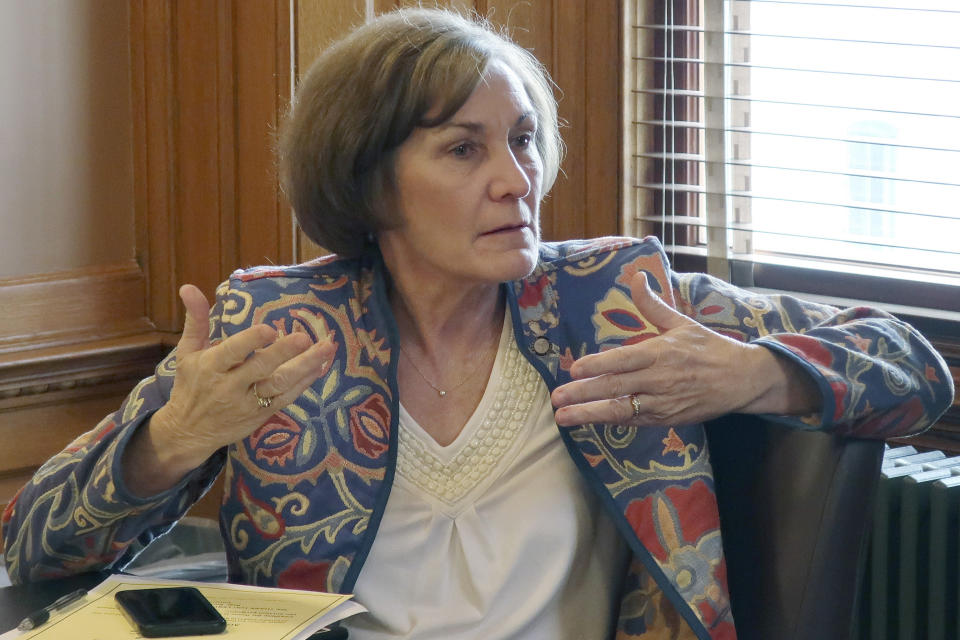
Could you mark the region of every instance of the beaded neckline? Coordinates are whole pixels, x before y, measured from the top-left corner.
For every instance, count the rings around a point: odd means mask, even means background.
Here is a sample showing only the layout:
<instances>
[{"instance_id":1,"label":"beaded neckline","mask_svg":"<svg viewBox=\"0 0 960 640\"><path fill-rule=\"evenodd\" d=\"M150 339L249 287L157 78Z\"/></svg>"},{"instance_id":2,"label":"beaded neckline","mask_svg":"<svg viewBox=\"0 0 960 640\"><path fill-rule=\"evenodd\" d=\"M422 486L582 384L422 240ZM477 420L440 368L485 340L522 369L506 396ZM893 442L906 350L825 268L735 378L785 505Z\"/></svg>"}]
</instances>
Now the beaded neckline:
<instances>
[{"instance_id":1,"label":"beaded neckline","mask_svg":"<svg viewBox=\"0 0 960 640\"><path fill-rule=\"evenodd\" d=\"M451 446L459 449L453 456L438 455L436 445L422 429L404 426L405 420L400 421L397 467L398 475L410 481L422 491L451 507L460 502L478 486L488 481L496 468L515 446L517 440L529 420L541 381L536 371L519 351L511 332L503 353L497 356L503 360L494 365L494 372L500 371L495 390L488 389L480 405L480 410L486 409L484 414L470 417L481 421L469 435L469 440L461 443L459 437ZM490 393L494 394L490 399L485 396Z\"/></svg>"}]
</instances>

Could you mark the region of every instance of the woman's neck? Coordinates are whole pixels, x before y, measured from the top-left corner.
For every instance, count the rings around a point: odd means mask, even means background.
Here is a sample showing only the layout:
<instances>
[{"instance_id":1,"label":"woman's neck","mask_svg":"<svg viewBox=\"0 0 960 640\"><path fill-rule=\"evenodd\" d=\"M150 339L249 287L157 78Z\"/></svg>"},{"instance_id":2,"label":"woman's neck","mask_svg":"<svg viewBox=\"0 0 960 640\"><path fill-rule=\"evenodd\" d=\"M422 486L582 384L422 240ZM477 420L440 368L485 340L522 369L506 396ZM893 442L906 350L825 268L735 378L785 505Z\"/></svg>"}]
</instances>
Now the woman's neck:
<instances>
[{"instance_id":1,"label":"woman's neck","mask_svg":"<svg viewBox=\"0 0 960 640\"><path fill-rule=\"evenodd\" d=\"M419 283L405 283L402 278L394 278L390 298L391 306L397 323L400 339L406 348L416 349L433 362L438 362L466 348L473 349L490 344L500 332L503 317L504 301L498 284L480 284L455 288Z\"/></svg>"},{"instance_id":2,"label":"woman's neck","mask_svg":"<svg viewBox=\"0 0 960 640\"><path fill-rule=\"evenodd\" d=\"M422 428L443 447L454 441L480 402L494 363L504 318L505 299L498 284L453 282L404 269L402 265L392 269L387 263L391 276L390 301L399 334L398 357L398 382L401 402Z\"/></svg>"}]
</instances>

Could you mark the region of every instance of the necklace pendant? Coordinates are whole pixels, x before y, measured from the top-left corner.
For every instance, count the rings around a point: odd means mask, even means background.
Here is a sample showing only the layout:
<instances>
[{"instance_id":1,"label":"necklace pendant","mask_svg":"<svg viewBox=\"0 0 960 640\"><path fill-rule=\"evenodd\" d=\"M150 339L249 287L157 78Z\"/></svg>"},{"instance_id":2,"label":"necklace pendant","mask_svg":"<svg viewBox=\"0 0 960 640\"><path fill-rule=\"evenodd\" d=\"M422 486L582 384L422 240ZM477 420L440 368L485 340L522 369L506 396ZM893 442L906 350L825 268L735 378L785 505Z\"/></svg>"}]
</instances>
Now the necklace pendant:
<instances>
[{"instance_id":1,"label":"necklace pendant","mask_svg":"<svg viewBox=\"0 0 960 640\"><path fill-rule=\"evenodd\" d=\"M446 391L437 389L438 393L441 398L445 397L447 393Z\"/></svg>"}]
</instances>

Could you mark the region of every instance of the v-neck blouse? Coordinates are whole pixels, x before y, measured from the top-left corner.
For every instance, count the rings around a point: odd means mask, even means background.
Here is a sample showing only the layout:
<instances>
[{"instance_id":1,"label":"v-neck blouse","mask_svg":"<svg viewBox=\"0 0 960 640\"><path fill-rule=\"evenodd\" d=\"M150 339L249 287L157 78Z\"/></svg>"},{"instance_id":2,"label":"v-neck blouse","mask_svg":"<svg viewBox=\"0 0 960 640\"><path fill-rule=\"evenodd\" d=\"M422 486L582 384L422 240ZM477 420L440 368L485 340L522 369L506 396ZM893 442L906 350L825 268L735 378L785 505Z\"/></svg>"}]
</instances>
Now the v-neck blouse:
<instances>
[{"instance_id":1,"label":"v-neck blouse","mask_svg":"<svg viewBox=\"0 0 960 640\"><path fill-rule=\"evenodd\" d=\"M348 620L351 640L479 638L529 640L574 640L608 637L627 551L611 520L589 491L561 441L546 386L518 349L507 317L495 361L483 398L457 438L449 446L441 446L401 407L397 473L376 538L355 586L356 600L371 611Z\"/></svg>"}]
</instances>

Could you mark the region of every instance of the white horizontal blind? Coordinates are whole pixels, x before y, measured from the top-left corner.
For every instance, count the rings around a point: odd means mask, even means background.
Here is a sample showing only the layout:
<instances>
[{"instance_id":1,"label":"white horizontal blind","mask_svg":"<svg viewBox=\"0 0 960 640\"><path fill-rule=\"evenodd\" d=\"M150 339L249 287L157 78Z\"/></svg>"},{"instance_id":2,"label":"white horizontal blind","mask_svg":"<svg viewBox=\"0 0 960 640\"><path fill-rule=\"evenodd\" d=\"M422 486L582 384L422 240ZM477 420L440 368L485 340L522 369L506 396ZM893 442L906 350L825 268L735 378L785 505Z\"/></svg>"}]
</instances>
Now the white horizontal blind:
<instances>
[{"instance_id":1,"label":"white horizontal blind","mask_svg":"<svg viewBox=\"0 0 960 640\"><path fill-rule=\"evenodd\" d=\"M709 254L714 270L725 270L727 259L762 263L813 264L933 282L960 283L960 0L654 0L631 0L628 16L633 21L630 57L636 84L629 93L634 168L628 204L638 233L657 232L673 252Z\"/></svg>"}]
</instances>

